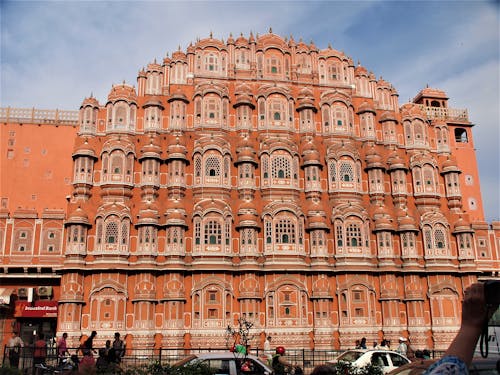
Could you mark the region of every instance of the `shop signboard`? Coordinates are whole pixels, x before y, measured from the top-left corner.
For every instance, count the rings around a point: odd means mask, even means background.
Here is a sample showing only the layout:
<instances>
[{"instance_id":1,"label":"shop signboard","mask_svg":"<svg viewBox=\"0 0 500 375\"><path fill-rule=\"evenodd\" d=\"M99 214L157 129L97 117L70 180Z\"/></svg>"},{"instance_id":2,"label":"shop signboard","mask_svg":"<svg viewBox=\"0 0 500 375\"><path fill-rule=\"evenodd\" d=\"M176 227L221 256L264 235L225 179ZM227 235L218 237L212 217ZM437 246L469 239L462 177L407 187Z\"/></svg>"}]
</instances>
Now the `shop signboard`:
<instances>
[{"instance_id":1,"label":"shop signboard","mask_svg":"<svg viewBox=\"0 0 500 375\"><path fill-rule=\"evenodd\" d=\"M56 301L37 301L33 302L23 301L16 301L14 316L17 318L57 318L58 302Z\"/></svg>"}]
</instances>

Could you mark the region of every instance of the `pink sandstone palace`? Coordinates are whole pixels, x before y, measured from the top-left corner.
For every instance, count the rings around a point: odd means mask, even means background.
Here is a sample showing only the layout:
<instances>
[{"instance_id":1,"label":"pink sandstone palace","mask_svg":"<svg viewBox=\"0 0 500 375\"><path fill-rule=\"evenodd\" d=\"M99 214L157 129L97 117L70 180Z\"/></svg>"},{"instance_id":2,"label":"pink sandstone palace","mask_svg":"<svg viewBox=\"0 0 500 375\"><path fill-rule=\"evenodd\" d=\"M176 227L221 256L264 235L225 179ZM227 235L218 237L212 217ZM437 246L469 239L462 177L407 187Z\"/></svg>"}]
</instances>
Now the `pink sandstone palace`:
<instances>
[{"instance_id":1,"label":"pink sandstone palace","mask_svg":"<svg viewBox=\"0 0 500 375\"><path fill-rule=\"evenodd\" d=\"M270 32L264 35L202 39L139 71L136 87L125 83L113 85L105 103L91 97L84 99L79 111L1 108L0 305L0 341L4 346L14 330L29 341L34 329L53 336L68 332L70 345L76 346L80 337L96 330L99 347L117 331L127 338L127 348L158 348L225 347L227 325L234 326L240 316L254 323L254 347L260 347L268 333L289 348L340 349L352 347L355 340L365 336L369 342L408 336L414 348L445 349L458 329L463 289L478 279L497 278L500 267L500 223L485 223L472 132L467 110L450 108L444 91L425 87L411 102L399 105L397 89L339 51L281 37Z\"/></svg>"}]
</instances>

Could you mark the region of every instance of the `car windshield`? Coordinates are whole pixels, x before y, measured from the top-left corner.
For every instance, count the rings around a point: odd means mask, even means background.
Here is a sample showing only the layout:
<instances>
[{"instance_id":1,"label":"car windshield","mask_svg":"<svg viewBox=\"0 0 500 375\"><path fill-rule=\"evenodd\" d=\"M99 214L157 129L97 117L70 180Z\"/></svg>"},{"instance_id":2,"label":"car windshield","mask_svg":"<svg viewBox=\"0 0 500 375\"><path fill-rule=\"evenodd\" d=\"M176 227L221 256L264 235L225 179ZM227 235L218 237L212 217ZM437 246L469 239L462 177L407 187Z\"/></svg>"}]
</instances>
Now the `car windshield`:
<instances>
[{"instance_id":1,"label":"car windshield","mask_svg":"<svg viewBox=\"0 0 500 375\"><path fill-rule=\"evenodd\" d=\"M357 360L363 353L364 352L353 351L349 351L340 355L337 359L338 361L353 362Z\"/></svg>"},{"instance_id":2,"label":"car windshield","mask_svg":"<svg viewBox=\"0 0 500 375\"><path fill-rule=\"evenodd\" d=\"M194 355L189 355L191 356L186 357L183 359L173 364L173 367L179 367L183 366L187 363L196 358L198 357Z\"/></svg>"}]
</instances>

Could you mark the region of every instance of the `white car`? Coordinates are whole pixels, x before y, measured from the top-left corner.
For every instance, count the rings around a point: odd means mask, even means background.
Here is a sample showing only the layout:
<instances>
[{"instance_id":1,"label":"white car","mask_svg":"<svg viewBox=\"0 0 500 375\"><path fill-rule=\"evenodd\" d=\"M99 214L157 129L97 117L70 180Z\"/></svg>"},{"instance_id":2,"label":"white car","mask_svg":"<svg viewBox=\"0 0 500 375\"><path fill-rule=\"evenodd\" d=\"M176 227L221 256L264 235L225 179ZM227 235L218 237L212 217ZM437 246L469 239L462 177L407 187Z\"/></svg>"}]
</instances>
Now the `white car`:
<instances>
[{"instance_id":1,"label":"white car","mask_svg":"<svg viewBox=\"0 0 500 375\"><path fill-rule=\"evenodd\" d=\"M273 371L257 357L252 355L247 355L246 357L242 354L230 352L224 352L222 353L207 353L192 355L175 364L174 367L190 365L203 364L208 366L212 370L212 374L217 375L272 375Z\"/></svg>"},{"instance_id":2,"label":"white car","mask_svg":"<svg viewBox=\"0 0 500 375\"><path fill-rule=\"evenodd\" d=\"M410 363L410 360L406 357L396 352L387 350L371 350L355 349L353 350L349 350L343 353L334 360L327 362L327 364L335 364L339 362L349 362L354 366L360 368L370 364L379 366L385 374L399 367Z\"/></svg>"}]
</instances>

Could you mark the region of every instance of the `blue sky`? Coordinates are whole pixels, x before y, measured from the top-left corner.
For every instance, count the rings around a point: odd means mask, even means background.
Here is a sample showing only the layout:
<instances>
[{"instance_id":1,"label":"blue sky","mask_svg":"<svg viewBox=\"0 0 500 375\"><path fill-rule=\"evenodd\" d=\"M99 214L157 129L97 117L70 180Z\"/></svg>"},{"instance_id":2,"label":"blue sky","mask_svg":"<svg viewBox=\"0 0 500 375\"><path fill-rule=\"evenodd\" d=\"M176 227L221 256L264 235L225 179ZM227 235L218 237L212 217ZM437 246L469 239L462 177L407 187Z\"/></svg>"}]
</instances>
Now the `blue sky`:
<instances>
[{"instance_id":1,"label":"blue sky","mask_svg":"<svg viewBox=\"0 0 500 375\"><path fill-rule=\"evenodd\" d=\"M77 109L84 98L92 93L103 104L112 84L124 81L135 84L139 69L155 59L160 60L180 46L183 50L199 37L207 37L212 31L214 37L226 40L230 34L266 33L271 26L274 33L314 42L320 48L325 48L330 44L394 85L400 94L400 104L405 103L427 85L447 91L452 108L468 108L471 121L477 125L473 130L487 221L500 220L500 103L499 51L500 39L499 1L261 1L111 1L0 1L1 53L0 78L0 106L72 109Z\"/></svg>"}]
</instances>

